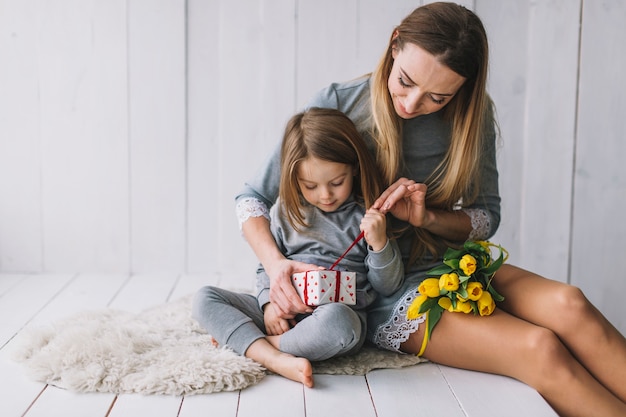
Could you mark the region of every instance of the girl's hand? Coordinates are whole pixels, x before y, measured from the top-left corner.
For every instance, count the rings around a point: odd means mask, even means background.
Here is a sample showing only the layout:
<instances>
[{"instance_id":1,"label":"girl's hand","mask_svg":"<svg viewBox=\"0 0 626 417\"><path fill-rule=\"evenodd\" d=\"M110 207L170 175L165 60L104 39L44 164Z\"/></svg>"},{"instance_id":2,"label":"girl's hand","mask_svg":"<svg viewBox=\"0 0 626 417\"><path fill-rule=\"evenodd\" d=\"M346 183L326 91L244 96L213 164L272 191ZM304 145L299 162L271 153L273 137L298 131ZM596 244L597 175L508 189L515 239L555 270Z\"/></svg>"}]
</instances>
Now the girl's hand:
<instances>
[{"instance_id":1,"label":"girl's hand","mask_svg":"<svg viewBox=\"0 0 626 417\"><path fill-rule=\"evenodd\" d=\"M266 266L266 271L270 279L270 290L269 294L273 309L280 318L287 320L292 319L298 314L311 313L312 308L304 304L292 284L291 277L293 273L311 270L321 269L319 266L290 260L284 258L271 265L271 268Z\"/></svg>"},{"instance_id":2,"label":"girl's hand","mask_svg":"<svg viewBox=\"0 0 626 417\"><path fill-rule=\"evenodd\" d=\"M280 335L284 333L290 329L293 324L294 326L293 320L287 320L279 317L271 302L263 306L264 314L264 322L267 335Z\"/></svg>"},{"instance_id":3,"label":"girl's hand","mask_svg":"<svg viewBox=\"0 0 626 417\"><path fill-rule=\"evenodd\" d=\"M365 214L361 221L360 230L364 232L364 236L369 246L371 246L374 251L381 251L387 243L386 224L386 216L379 210L371 207Z\"/></svg>"},{"instance_id":4,"label":"girl's hand","mask_svg":"<svg viewBox=\"0 0 626 417\"><path fill-rule=\"evenodd\" d=\"M416 227L427 227L429 219L429 211L427 210L425 201L427 189L426 184L420 183L404 178L400 178L385 190L381 195L374 203L372 207L379 210L383 213L390 212L394 217L407 222Z\"/></svg>"}]
</instances>

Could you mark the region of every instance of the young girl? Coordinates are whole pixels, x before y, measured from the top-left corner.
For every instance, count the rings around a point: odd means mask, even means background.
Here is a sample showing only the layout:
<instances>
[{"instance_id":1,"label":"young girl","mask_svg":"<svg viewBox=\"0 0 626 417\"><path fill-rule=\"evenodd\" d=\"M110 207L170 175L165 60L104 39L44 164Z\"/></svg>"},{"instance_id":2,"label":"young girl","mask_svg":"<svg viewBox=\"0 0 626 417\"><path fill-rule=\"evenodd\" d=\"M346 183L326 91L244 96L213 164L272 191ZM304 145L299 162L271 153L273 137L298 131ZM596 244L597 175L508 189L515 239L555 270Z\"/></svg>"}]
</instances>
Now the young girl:
<instances>
[{"instance_id":1,"label":"young girl","mask_svg":"<svg viewBox=\"0 0 626 417\"><path fill-rule=\"evenodd\" d=\"M375 164L351 120L337 110L312 108L293 117L287 125L281 149L280 184L279 198L269 215L272 234L285 258L301 262L309 269L330 268L363 231L366 242L357 242L334 269L356 272L356 306L339 303L322 304L290 319L281 318L269 298L270 280L261 265L257 274L258 295L240 294L214 287L203 287L194 300L194 316L220 344L226 344L237 352L255 360L274 372L312 387L313 382L311 362L356 352L362 346L366 335L366 309L380 293L390 296L402 284L403 266L396 242L387 238L386 218L379 210L369 209L382 190Z\"/></svg>"},{"instance_id":2,"label":"young girl","mask_svg":"<svg viewBox=\"0 0 626 417\"><path fill-rule=\"evenodd\" d=\"M310 102L312 106L335 108L344 112L356 123L376 159L388 188L372 206L405 223L408 232L397 240L407 264L404 287L392 296L379 296L368 309L369 337L382 348L414 354L421 353L431 361L460 368L511 376L533 387L563 416L626 416L626 340L588 300L578 288L505 264L495 274L493 285L505 298L492 315L484 317L445 311L425 346L425 316L407 321L407 309L418 293L418 286L426 277L426 271L439 262L446 247L467 240L484 240L495 234L500 220L500 201L495 153L496 127L492 105L487 94L488 42L482 22L472 11L453 3L438 2L419 7L402 21L392 32L380 63L371 75L325 88ZM249 215L242 228L247 240L268 272L272 283L270 297L283 318L293 317L305 308L287 281L290 272L302 267L294 261L281 258L271 240L266 220L261 216ZM265 167L264 174L247 183L237 201L244 206L239 213L261 213L276 200L278 181L271 175L278 161L275 154Z\"/></svg>"}]
</instances>

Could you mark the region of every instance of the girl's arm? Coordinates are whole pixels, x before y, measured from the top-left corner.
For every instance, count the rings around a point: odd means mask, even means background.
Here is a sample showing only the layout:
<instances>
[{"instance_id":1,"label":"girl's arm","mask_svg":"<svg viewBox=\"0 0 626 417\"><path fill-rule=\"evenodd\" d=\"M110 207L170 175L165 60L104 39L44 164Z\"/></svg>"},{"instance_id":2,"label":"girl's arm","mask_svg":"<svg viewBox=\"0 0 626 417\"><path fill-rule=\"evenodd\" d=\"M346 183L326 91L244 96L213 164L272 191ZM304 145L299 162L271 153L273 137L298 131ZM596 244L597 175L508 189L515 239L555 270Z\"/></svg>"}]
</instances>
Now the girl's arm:
<instances>
[{"instance_id":1,"label":"girl's arm","mask_svg":"<svg viewBox=\"0 0 626 417\"><path fill-rule=\"evenodd\" d=\"M372 286L377 292L386 296L390 295L399 289L404 280L404 268L400 251L395 241L388 239L386 231L386 216L377 209L370 208L365 214L361 221L360 228L364 233L369 250L365 262L368 270L367 274L368 280Z\"/></svg>"}]
</instances>

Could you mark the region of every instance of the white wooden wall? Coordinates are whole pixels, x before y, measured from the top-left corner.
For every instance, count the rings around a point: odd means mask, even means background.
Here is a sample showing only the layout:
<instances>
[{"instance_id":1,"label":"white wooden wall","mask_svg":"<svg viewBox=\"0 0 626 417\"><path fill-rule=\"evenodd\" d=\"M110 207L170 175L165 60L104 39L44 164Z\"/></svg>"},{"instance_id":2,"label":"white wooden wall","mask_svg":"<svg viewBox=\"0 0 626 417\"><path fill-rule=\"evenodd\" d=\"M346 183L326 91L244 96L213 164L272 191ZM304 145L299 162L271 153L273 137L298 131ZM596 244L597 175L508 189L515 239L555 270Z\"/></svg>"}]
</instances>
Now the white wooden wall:
<instances>
[{"instance_id":1,"label":"white wooden wall","mask_svg":"<svg viewBox=\"0 0 626 417\"><path fill-rule=\"evenodd\" d=\"M331 82L350 79L373 70L395 25L421 2L397 0L0 0L0 271L93 272L218 274L223 287L252 288L256 260L238 232L232 198L281 136L285 121L319 89ZM499 155L504 219L494 240L510 249L512 262L550 277L580 286L622 332L626 332L625 280L622 263L625 231L626 177L621 161L626 153L626 53L626 2L619 0L472 0L463 2L481 16L489 33L491 52L490 92L497 103L503 143Z\"/></svg>"}]
</instances>

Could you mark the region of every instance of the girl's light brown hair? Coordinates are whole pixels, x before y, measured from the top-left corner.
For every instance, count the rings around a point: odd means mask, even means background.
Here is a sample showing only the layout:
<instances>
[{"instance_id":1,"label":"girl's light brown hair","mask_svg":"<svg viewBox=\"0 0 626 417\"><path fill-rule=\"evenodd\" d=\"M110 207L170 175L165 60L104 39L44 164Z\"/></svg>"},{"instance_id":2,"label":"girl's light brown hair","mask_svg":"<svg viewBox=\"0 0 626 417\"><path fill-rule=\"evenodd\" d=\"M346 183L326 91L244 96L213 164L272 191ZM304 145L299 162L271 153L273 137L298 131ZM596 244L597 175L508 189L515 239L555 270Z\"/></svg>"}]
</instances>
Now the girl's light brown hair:
<instances>
[{"instance_id":1,"label":"girl's light brown hair","mask_svg":"<svg viewBox=\"0 0 626 417\"><path fill-rule=\"evenodd\" d=\"M449 148L442 162L426 181L428 188L426 199L427 206L451 211L459 200L468 205L475 200L480 179L479 163L485 124L493 121L491 102L486 93L488 66L488 44L485 30L480 20L473 12L457 4L440 2L419 7L403 20L391 35L387 49L374 73L371 93L374 133L377 143L377 160L387 185L393 183L400 175L402 168L402 121L396 114L388 88L388 80L393 64L392 49L402 50L407 43L416 45L433 55L438 61L467 79L443 110L446 118L451 124L451 139ZM415 228L416 237L411 262L420 258L427 252L437 256L450 243L441 241L423 229Z\"/></svg>"},{"instance_id":2,"label":"girl's light brown hair","mask_svg":"<svg viewBox=\"0 0 626 417\"><path fill-rule=\"evenodd\" d=\"M282 202L282 209L286 215L289 222L297 231L302 227L308 227L302 214L303 201L297 178L298 169L301 162L312 157L326 161L346 164L352 167L356 173L353 184L353 192L357 201L363 202L365 209L369 208L380 194L382 189L382 182L373 158L370 153L352 121L343 113L334 109L312 108L295 115L290 119L286 127L281 149L281 169L279 194Z\"/></svg>"}]
</instances>

